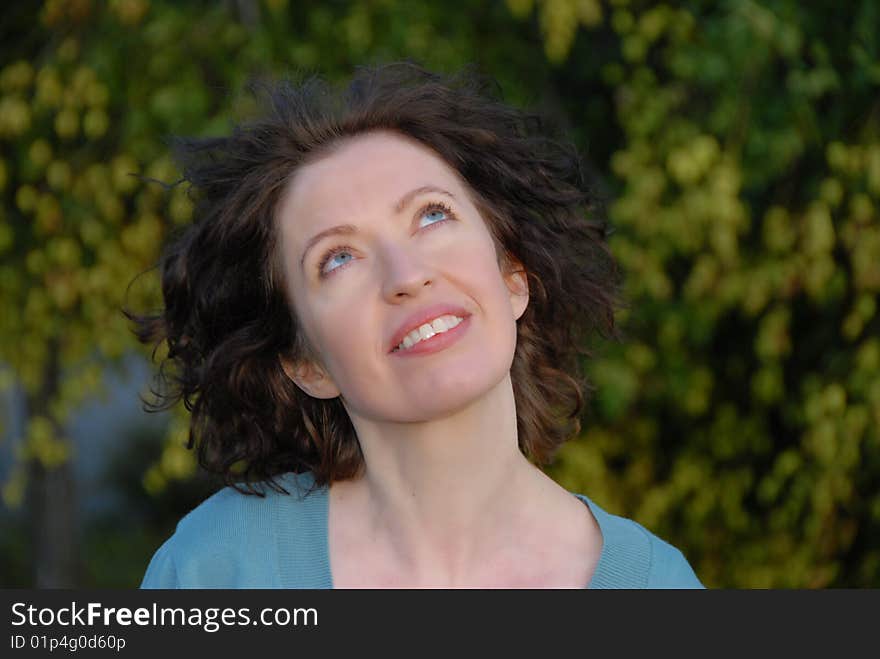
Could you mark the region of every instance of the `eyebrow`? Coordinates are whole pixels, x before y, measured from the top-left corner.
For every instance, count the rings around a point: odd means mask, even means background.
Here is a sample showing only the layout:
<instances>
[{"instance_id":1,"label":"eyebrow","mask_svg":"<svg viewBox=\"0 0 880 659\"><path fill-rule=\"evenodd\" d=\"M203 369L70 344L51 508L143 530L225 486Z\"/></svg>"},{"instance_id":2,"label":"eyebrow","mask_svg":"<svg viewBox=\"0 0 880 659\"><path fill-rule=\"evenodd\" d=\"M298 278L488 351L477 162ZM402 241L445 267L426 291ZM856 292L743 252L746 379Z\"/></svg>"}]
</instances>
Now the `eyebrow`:
<instances>
[{"instance_id":1,"label":"eyebrow","mask_svg":"<svg viewBox=\"0 0 880 659\"><path fill-rule=\"evenodd\" d=\"M408 192L401 197L391 208L392 212L399 215L415 198L421 195L433 192L445 195L455 200L455 196L451 193L443 189L433 185L424 185ZM321 240L329 236L336 235L350 235L358 232L358 228L351 224L345 224L332 227L322 231L310 238L306 244L300 261L301 267L304 267L305 259L310 249Z\"/></svg>"}]
</instances>

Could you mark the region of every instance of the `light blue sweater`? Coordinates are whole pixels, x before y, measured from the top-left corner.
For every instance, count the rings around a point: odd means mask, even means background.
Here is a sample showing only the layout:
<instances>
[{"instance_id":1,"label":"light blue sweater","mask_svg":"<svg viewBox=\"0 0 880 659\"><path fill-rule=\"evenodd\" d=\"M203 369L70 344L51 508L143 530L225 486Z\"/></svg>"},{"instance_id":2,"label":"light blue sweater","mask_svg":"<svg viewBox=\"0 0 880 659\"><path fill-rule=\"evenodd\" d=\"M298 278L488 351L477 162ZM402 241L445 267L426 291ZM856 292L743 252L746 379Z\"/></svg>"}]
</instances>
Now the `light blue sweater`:
<instances>
[{"instance_id":1,"label":"light blue sweater","mask_svg":"<svg viewBox=\"0 0 880 659\"><path fill-rule=\"evenodd\" d=\"M229 486L210 497L189 513L178 523L175 533L155 552L141 584L143 589L206 588L301 588L324 589L334 587L329 562L327 530L328 487L303 495L314 483L311 473L297 475L289 473L276 479L291 493L286 495L264 487L265 498L243 495ZM634 521L607 513L582 494L573 494L589 506L603 534L603 546L599 562L587 588L704 588L680 551L651 533Z\"/></svg>"}]
</instances>

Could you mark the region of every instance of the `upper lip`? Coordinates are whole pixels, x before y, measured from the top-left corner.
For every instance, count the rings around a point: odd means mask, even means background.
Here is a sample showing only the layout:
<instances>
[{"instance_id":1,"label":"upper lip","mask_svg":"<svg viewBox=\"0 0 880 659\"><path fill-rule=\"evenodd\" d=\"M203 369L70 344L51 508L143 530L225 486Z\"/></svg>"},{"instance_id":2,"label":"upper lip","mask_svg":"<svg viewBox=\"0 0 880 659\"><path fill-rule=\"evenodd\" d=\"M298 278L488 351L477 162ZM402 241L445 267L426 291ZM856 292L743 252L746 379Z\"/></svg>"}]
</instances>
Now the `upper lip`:
<instances>
[{"instance_id":1,"label":"upper lip","mask_svg":"<svg viewBox=\"0 0 880 659\"><path fill-rule=\"evenodd\" d=\"M399 345L410 332L424 324L444 315L453 315L463 319L470 314L460 306L452 304L446 304L442 303L428 306L421 309L408 316L399 327L392 337L389 349L390 353Z\"/></svg>"}]
</instances>

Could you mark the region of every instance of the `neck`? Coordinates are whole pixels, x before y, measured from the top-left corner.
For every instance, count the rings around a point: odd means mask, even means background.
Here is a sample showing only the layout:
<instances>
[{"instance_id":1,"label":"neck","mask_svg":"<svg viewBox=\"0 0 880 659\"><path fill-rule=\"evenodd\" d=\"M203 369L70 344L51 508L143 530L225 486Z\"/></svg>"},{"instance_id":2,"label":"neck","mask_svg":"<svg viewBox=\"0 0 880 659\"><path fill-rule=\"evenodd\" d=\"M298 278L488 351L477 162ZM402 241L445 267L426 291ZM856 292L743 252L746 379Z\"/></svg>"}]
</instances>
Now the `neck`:
<instances>
[{"instance_id":1,"label":"neck","mask_svg":"<svg viewBox=\"0 0 880 659\"><path fill-rule=\"evenodd\" d=\"M524 457L518 447L515 403L509 375L484 396L455 414L428 422L400 424L381 423L352 416L367 466L364 475L349 485L355 492L367 533L417 578L447 582L466 579L489 556L494 555L529 518L540 514L541 507L559 488Z\"/></svg>"}]
</instances>

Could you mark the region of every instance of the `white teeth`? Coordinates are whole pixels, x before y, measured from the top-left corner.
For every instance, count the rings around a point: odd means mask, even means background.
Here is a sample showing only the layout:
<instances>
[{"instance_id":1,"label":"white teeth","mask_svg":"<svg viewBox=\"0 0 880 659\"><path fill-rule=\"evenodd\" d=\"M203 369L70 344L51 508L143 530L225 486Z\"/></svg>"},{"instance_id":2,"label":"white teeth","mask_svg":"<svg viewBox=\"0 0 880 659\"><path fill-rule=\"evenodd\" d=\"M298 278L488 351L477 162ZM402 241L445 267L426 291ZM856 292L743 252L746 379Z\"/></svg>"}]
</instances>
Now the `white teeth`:
<instances>
[{"instance_id":1,"label":"white teeth","mask_svg":"<svg viewBox=\"0 0 880 659\"><path fill-rule=\"evenodd\" d=\"M420 341L430 338L436 334L444 332L457 326L464 319L450 315L446 315L437 318L431 323L426 323L422 325L408 334L395 350L401 350L409 348Z\"/></svg>"}]
</instances>

